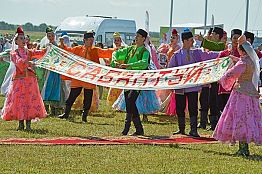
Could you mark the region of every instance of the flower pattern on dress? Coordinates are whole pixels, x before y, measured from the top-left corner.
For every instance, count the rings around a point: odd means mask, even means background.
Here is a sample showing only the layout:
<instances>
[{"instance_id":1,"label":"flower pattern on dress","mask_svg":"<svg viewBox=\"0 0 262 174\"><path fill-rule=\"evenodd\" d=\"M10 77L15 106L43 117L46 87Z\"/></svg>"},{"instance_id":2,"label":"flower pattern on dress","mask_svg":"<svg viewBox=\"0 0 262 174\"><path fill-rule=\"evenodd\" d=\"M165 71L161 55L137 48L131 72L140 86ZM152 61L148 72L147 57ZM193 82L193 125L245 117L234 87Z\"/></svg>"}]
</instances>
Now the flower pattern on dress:
<instances>
[{"instance_id":1,"label":"flower pattern on dress","mask_svg":"<svg viewBox=\"0 0 262 174\"><path fill-rule=\"evenodd\" d=\"M41 95L39 89L36 77L32 76L26 76L22 78L17 78L13 79L6 97L6 99L1 115L4 120L30 120L38 118L43 118L47 115ZM27 52L25 49L18 49L19 54L18 56L16 52L12 54L12 60L15 64L17 70L23 70L23 68L27 68L26 63L29 60ZM37 55L39 53L35 52ZM34 52L31 53L34 55Z\"/></svg>"}]
</instances>

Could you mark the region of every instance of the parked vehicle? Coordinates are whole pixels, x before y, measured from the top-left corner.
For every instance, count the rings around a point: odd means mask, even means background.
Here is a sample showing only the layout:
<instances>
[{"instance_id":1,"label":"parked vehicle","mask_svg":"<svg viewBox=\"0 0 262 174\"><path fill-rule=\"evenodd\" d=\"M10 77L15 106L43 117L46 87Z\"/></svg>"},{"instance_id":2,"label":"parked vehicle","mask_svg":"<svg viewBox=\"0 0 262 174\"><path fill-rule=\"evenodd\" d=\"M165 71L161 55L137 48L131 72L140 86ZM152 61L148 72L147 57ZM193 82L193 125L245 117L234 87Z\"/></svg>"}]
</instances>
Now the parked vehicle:
<instances>
[{"instance_id":1,"label":"parked vehicle","mask_svg":"<svg viewBox=\"0 0 262 174\"><path fill-rule=\"evenodd\" d=\"M58 37L60 36L62 32L67 32L70 37L70 41L75 41L79 44L83 44L83 34L87 31L93 30L95 33L95 41L103 43L105 47L112 47L113 43L113 33L118 31L121 35L123 40L127 45L131 44L136 32L136 22L133 20L119 19L110 17L100 16L79 16L77 17L69 17L62 21L62 23L56 28L55 32Z\"/></svg>"}]
</instances>

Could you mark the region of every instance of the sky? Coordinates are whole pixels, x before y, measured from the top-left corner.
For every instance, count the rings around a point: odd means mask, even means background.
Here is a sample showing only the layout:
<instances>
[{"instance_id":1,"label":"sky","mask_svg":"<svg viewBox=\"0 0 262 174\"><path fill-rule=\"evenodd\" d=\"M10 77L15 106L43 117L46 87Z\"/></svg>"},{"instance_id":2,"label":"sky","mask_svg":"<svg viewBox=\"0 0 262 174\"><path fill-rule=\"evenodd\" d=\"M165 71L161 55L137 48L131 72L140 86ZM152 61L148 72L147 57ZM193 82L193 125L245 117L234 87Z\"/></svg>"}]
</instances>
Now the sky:
<instances>
[{"instance_id":1,"label":"sky","mask_svg":"<svg viewBox=\"0 0 262 174\"><path fill-rule=\"evenodd\" d=\"M113 16L122 19L131 19L135 20L138 28L145 28L145 12L148 11L150 18L150 31L160 32L160 26L169 26L170 16L170 10L171 0L3 0L0 4L0 21L4 21L13 24L23 24L30 22L36 25L43 23L50 24L56 26L60 24L66 17L74 16L95 15ZM246 0L208 0L208 17L207 22L211 24L211 15L214 14L215 23L224 24L224 29L228 32L235 27L244 30L245 26L245 18ZM174 0L173 19L173 24L194 23L204 23L204 12L205 0ZM250 0L249 11L249 21L248 30L262 30L262 22L261 18L262 14L262 0Z\"/></svg>"}]
</instances>

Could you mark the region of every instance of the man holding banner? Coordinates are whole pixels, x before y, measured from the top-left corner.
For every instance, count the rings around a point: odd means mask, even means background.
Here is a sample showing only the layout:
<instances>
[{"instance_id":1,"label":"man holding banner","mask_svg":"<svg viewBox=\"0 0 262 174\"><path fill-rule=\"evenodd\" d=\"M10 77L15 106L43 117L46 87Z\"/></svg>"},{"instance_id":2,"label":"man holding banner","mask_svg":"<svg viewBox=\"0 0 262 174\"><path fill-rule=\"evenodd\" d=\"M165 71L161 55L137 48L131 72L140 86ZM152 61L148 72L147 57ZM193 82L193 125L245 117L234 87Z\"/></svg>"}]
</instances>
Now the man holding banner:
<instances>
[{"instance_id":1,"label":"man holding banner","mask_svg":"<svg viewBox=\"0 0 262 174\"><path fill-rule=\"evenodd\" d=\"M60 43L61 43L60 47L67 51L71 52L85 59L87 59L94 62L99 63L99 58L111 58L113 53L114 49L104 49L97 47L93 46L94 39L94 35L93 31L91 31L84 34L84 45L74 47L70 48L65 45L62 38L60 39ZM96 87L97 86L89 83L74 79L71 79L71 90L68 98L66 102L66 106L63 116L62 114L59 118L63 119L67 119L71 110L71 108L76 99L80 94L82 90L83 87L84 89L84 98L83 105L82 122L86 123L89 110L91 106L93 91Z\"/></svg>"},{"instance_id":2,"label":"man holding banner","mask_svg":"<svg viewBox=\"0 0 262 174\"><path fill-rule=\"evenodd\" d=\"M175 90L176 96L176 112L178 116L178 120L179 130L173 134L185 134L185 115L186 101L186 97L188 100L188 107L190 119L190 125L191 129L189 133L189 135L195 137L199 137L199 135L197 131L197 127L198 105L198 93L201 89L202 88L198 86L196 87L192 87L184 89ZM211 52L205 52L201 49L192 49L194 41L192 32L188 31L183 33L182 32L182 37L183 47L177 51L176 51L172 57L168 66L168 68L181 66L195 63L211 59L217 58L219 53Z\"/></svg>"},{"instance_id":3,"label":"man holding banner","mask_svg":"<svg viewBox=\"0 0 262 174\"><path fill-rule=\"evenodd\" d=\"M116 51L113 55L113 61L111 62L111 66L114 67L123 69L134 70L143 70L148 69L150 52L145 48L144 43L148 35L148 34L145 30L141 29L139 29L136 34L135 41L136 41L136 45L127 47ZM136 105L136 101L138 97L140 92L137 90L125 90L124 94L125 98L126 108L126 116L124 130L122 131L122 135L127 135L129 131L131 125L131 121L133 121L136 131L133 135L135 136L140 135L144 135L144 132L142 124L140 118L138 110Z\"/></svg>"}]
</instances>

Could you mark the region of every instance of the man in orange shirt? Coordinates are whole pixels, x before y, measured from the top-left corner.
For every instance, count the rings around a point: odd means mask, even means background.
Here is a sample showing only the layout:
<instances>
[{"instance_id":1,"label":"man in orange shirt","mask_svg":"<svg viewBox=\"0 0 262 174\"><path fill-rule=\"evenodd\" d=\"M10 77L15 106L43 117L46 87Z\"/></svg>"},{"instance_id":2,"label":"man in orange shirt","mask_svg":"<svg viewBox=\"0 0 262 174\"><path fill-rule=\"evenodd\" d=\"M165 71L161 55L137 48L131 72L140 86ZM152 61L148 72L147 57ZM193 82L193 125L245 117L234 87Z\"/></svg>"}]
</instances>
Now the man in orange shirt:
<instances>
[{"instance_id":1,"label":"man in orange shirt","mask_svg":"<svg viewBox=\"0 0 262 174\"><path fill-rule=\"evenodd\" d=\"M60 39L61 46L60 47L81 57L97 63L99 63L99 58L111 58L114 51L114 49L104 49L97 47L93 46L94 38L94 33L92 32L88 32L84 34L84 45L73 47L68 47L64 44L63 39ZM68 98L66 102L66 106L64 114L59 117L59 118L63 119L67 119L71 110L71 108L76 99L80 94L82 90L83 87L84 89L84 98L83 105L82 122L86 123L87 121L87 117L89 110L91 106L93 91L96 87L97 86L86 82L83 82L72 78L71 83L71 90Z\"/></svg>"}]
</instances>

